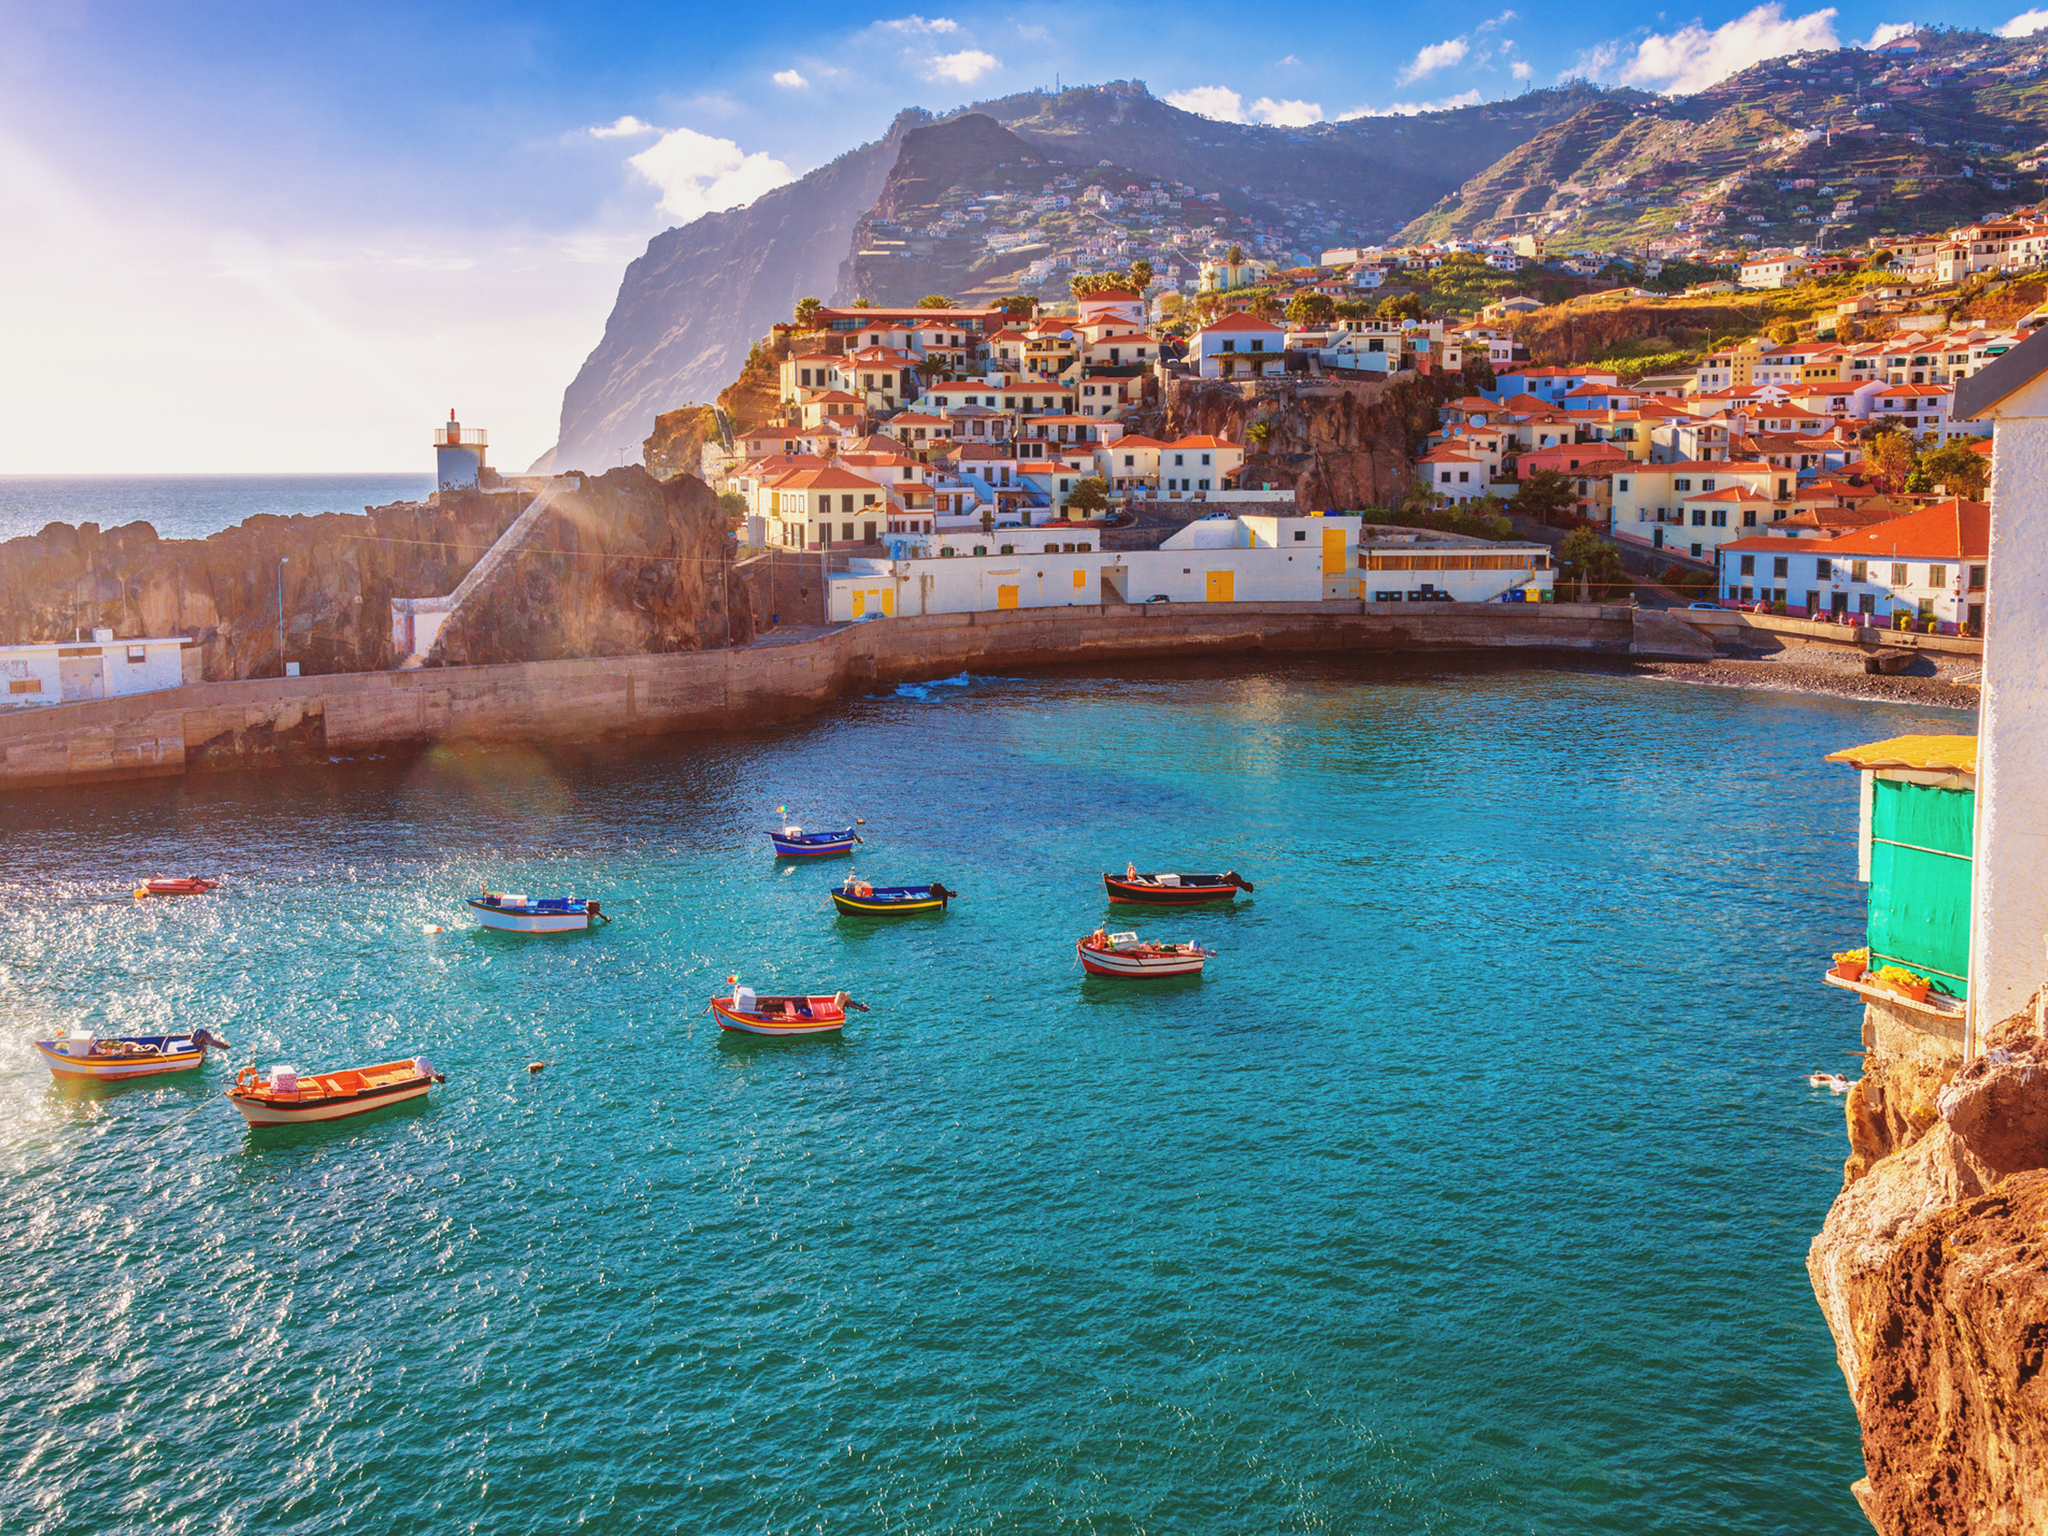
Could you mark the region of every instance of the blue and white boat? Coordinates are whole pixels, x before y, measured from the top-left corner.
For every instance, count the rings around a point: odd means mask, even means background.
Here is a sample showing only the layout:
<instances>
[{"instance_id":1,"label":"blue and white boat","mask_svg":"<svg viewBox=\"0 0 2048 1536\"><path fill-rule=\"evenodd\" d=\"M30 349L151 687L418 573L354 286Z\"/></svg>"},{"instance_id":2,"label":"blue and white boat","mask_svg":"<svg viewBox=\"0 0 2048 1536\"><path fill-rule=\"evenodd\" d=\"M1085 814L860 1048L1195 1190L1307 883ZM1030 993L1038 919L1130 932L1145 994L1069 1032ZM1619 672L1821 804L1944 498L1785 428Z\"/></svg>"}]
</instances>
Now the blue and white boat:
<instances>
[{"instance_id":1,"label":"blue and white boat","mask_svg":"<svg viewBox=\"0 0 2048 1536\"><path fill-rule=\"evenodd\" d=\"M588 930L595 921L609 923L611 919L601 912L599 900L571 896L543 898L521 894L486 891L475 897L466 898L466 903L476 914L484 927L498 931L532 934L545 934Z\"/></svg>"},{"instance_id":2,"label":"blue and white boat","mask_svg":"<svg viewBox=\"0 0 2048 1536\"><path fill-rule=\"evenodd\" d=\"M142 1036L97 1037L89 1031L76 1031L61 1039L34 1042L43 1060L59 1081L120 1081L196 1069L204 1065L208 1049L226 1050L229 1042L202 1027L189 1032Z\"/></svg>"},{"instance_id":3,"label":"blue and white boat","mask_svg":"<svg viewBox=\"0 0 2048 1536\"><path fill-rule=\"evenodd\" d=\"M850 853L854 846L864 841L853 827L835 831L806 833L800 826L787 825L777 829L770 829L767 833L774 845L776 857L815 857Z\"/></svg>"}]
</instances>

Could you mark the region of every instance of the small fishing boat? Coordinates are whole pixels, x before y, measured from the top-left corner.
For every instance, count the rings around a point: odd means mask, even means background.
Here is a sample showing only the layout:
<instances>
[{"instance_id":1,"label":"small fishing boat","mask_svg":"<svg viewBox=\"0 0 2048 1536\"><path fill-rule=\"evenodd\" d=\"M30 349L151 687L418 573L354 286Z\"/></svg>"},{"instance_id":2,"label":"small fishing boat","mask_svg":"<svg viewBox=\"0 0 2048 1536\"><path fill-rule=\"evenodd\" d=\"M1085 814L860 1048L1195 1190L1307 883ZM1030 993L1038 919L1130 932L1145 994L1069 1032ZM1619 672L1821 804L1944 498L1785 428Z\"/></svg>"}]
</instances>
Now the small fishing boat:
<instances>
[{"instance_id":1,"label":"small fishing boat","mask_svg":"<svg viewBox=\"0 0 2048 1536\"><path fill-rule=\"evenodd\" d=\"M1193 943L1170 944L1141 941L1135 932L1109 933L1099 929L1077 942L1077 953L1085 970L1092 975L1145 979L1200 974L1207 959L1215 954Z\"/></svg>"},{"instance_id":2,"label":"small fishing boat","mask_svg":"<svg viewBox=\"0 0 2048 1536\"><path fill-rule=\"evenodd\" d=\"M134 889L133 895L138 898L204 895L216 889L220 883L216 880L194 877L190 878L162 878L147 880Z\"/></svg>"},{"instance_id":3,"label":"small fishing boat","mask_svg":"<svg viewBox=\"0 0 2048 1536\"><path fill-rule=\"evenodd\" d=\"M598 900L573 897L539 898L520 894L485 891L477 897L467 898L466 903L476 914L484 927L498 931L532 934L560 933L586 930L595 922L609 923L611 919L602 912Z\"/></svg>"},{"instance_id":4,"label":"small fishing boat","mask_svg":"<svg viewBox=\"0 0 2048 1536\"><path fill-rule=\"evenodd\" d=\"M303 1078L289 1065L273 1066L266 1075L254 1067L244 1068L227 1095L252 1128L340 1120L424 1096L433 1084L446 1081L423 1057Z\"/></svg>"},{"instance_id":5,"label":"small fishing boat","mask_svg":"<svg viewBox=\"0 0 2048 1536\"><path fill-rule=\"evenodd\" d=\"M45 1063L59 1081L120 1081L196 1069L204 1064L208 1049L226 1050L228 1042L203 1027L187 1033L101 1038L87 1032L73 1032L63 1039L34 1042Z\"/></svg>"},{"instance_id":6,"label":"small fishing boat","mask_svg":"<svg viewBox=\"0 0 2048 1536\"><path fill-rule=\"evenodd\" d=\"M778 858L816 857L849 853L855 845L864 842L853 827L837 831L807 833L799 826L787 825L767 832Z\"/></svg>"},{"instance_id":7,"label":"small fishing boat","mask_svg":"<svg viewBox=\"0 0 2048 1536\"><path fill-rule=\"evenodd\" d=\"M1123 876L1105 873L1103 878L1110 901L1151 905L1182 906L1233 901L1240 889L1249 895L1254 891L1253 885L1233 871L1222 874L1139 873L1129 866Z\"/></svg>"},{"instance_id":8,"label":"small fishing boat","mask_svg":"<svg viewBox=\"0 0 2048 1536\"><path fill-rule=\"evenodd\" d=\"M832 890L831 895L836 908L841 914L871 916L945 911L948 900L957 898L959 894L936 882L925 885L888 887L872 885L849 874L841 886Z\"/></svg>"},{"instance_id":9,"label":"small fishing boat","mask_svg":"<svg viewBox=\"0 0 2048 1536\"><path fill-rule=\"evenodd\" d=\"M838 1033L843 1028L848 1011L869 1011L844 992L829 996L792 996L758 997L751 988L736 985L732 996L711 998L709 1008L715 1014L722 1030L766 1037L792 1037Z\"/></svg>"},{"instance_id":10,"label":"small fishing boat","mask_svg":"<svg viewBox=\"0 0 2048 1536\"><path fill-rule=\"evenodd\" d=\"M1828 1088L1833 1094L1840 1095L1848 1093L1853 1085L1850 1080L1840 1074L1817 1072L1806 1075L1805 1081L1811 1086Z\"/></svg>"}]
</instances>

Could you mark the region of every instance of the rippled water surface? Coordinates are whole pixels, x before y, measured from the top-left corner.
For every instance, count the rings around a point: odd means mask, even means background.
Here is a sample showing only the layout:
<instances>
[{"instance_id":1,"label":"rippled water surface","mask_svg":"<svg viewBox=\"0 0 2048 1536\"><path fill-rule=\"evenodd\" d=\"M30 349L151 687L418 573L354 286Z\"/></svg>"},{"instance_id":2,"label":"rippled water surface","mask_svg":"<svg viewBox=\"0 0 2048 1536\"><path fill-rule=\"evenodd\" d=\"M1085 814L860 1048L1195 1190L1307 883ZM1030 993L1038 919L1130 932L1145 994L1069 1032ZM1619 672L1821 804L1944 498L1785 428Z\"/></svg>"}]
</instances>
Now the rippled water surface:
<instances>
[{"instance_id":1,"label":"rippled water surface","mask_svg":"<svg viewBox=\"0 0 2048 1536\"><path fill-rule=\"evenodd\" d=\"M426 473L368 473L364 474L0 476L0 541L36 533L49 523L97 523L106 530L136 521L148 521L163 539L201 538L258 514L295 515L331 512L360 513L366 506L425 499L434 486L434 476Z\"/></svg>"},{"instance_id":2,"label":"rippled water surface","mask_svg":"<svg viewBox=\"0 0 2048 1536\"><path fill-rule=\"evenodd\" d=\"M1839 1102L1796 1080L1814 1067L1853 1069L1854 1007L1816 981L1826 950L1859 929L1853 777L1822 753L1953 716L1540 670L1372 672L1308 663L964 682L852 703L830 721L569 762L516 751L15 797L0 806L0 1017L0 1531L1366 1532L1856 1532L1857 1431L1801 1266L1845 1155ZM232 1063L180 1084L60 1092L26 1042L70 1026L152 1028L171 1018L222 1028L245 1060L318 1070L422 1052L449 1076L429 1101L337 1126L252 1134L219 1096ZM1259 888L1235 910L1116 920L1221 951L1203 979L1141 987L1081 978L1071 944L1106 917L1099 871L1240 868ZM848 866L777 867L760 832L779 802L813 826L861 814L870 840L852 867L882 882L939 878L967 895L944 919L837 920L824 893ZM732 970L760 989L845 987L871 1006L840 1042L743 1042L710 1028L703 1001ZM480 884L598 894L618 921L591 935L530 941L474 931L459 900ZM222 873L214 898L136 903L124 894L138 875Z\"/></svg>"}]
</instances>

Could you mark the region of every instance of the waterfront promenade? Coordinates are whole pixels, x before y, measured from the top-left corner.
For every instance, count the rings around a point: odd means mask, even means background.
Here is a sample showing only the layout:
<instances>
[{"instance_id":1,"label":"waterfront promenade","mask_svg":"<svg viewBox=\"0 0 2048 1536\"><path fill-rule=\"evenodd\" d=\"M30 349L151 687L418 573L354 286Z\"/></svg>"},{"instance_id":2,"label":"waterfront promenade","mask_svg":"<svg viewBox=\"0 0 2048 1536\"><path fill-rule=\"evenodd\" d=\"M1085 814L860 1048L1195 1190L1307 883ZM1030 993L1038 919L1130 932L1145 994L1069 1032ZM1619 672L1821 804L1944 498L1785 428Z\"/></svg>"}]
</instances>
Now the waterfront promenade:
<instances>
[{"instance_id":1,"label":"waterfront promenade","mask_svg":"<svg viewBox=\"0 0 2048 1536\"><path fill-rule=\"evenodd\" d=\"M1237 653L1559 651L1621 656L1681 654L1671 644L1638 640L1636 611L1625 605L1390 604L1319 602L1075 607L905 618L849 625L793 643L642 656L209 683L124 698L18 711L0 718L0 787L50 786L237 770L435 744L572 741L746 727L808 714L849 693L961 671Z\"/></svg>"}]
</instances>

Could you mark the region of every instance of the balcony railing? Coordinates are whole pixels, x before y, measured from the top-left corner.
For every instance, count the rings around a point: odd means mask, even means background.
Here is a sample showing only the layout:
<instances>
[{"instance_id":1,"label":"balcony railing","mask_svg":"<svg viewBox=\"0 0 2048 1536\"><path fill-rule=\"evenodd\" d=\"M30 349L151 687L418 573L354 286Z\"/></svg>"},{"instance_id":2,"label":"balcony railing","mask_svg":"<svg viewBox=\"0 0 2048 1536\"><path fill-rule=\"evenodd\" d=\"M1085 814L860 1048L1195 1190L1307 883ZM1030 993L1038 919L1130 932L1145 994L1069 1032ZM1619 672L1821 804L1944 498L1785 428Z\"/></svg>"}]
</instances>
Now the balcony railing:
<instances>
[{"instance_id":1,"label":"balcony railing","mask_svg":"<svg viewBox=\"0 0 2048 1536\"><path fill-rule=\"evenodd\" d=\"M455 447L464 446L487 447L487 431L483 429L468 429L444 426L436 429L434 447Z\"/></svg>"}]
</instances>

